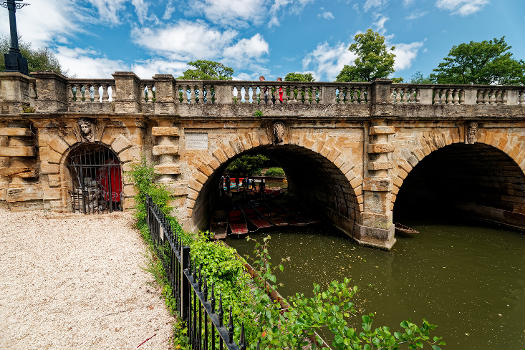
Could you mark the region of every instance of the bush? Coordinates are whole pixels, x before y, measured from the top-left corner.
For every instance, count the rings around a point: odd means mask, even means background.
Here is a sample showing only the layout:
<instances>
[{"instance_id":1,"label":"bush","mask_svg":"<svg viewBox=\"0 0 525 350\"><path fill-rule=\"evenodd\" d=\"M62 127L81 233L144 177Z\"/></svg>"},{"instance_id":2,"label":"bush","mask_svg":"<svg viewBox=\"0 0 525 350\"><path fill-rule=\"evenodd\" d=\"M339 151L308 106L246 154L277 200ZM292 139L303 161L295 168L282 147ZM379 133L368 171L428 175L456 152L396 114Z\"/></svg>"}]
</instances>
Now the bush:
<instances>
[{"instance_id":1,"label":"bush","mask_svg":"<svg viewBox=\"0 0 525 350\"><path fill-rule=\"evenodd\" d=\"M283 169L279 167L270 167L272 168L268 168L265 173L266 176L279 177L284 177L285 175L285 173Z\"/></svg>"}]
</instances>

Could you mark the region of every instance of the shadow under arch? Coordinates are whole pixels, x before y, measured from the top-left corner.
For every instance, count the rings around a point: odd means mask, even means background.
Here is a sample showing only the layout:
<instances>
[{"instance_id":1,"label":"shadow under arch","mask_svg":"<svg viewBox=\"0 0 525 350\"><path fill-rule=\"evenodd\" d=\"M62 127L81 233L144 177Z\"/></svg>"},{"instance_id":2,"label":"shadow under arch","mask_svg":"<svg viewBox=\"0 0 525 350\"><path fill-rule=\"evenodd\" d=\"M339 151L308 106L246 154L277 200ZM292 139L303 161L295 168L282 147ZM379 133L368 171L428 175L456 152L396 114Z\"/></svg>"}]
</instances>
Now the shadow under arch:
<instances>
[{"instance_id":1,"label":"shadow under arch","mask_svg":"<svg viewBox=\"0 0 525 350\"><path fill-rule=\"evenodd\" d=\"M454 143L436 150L420 160L405 178L394 203L394 220L421 218L434 218L439 217L445 220L449 218L468 217L476 218L507 225L521 230L525 229L525 174L516 162L505 152L493 146L482 143L469 144L459 143Z\"/></svg>"},{"instance_id":2,"label":"shadow under arch","mask_svg":"<svg viewBox=\"0 0 525 350\"><path fill-rule=\"evenodd\" d=\"M193 224L200 229L207 229L210 214L218 202L219 192L219 184L221 176L230 162L239 157L246 154L262 154L277 162L285 171L288 184L288 192L299 201L301 205L319 213L324 219L329 221L343 231L352 236L355 224L360 219L360 210L355 193L348 180L338 167L321 154L301 146L290 144L283 145L262 145L240 153L224 162L210 175L197 196L192 213Z\"/></svg>"}]
</instances>

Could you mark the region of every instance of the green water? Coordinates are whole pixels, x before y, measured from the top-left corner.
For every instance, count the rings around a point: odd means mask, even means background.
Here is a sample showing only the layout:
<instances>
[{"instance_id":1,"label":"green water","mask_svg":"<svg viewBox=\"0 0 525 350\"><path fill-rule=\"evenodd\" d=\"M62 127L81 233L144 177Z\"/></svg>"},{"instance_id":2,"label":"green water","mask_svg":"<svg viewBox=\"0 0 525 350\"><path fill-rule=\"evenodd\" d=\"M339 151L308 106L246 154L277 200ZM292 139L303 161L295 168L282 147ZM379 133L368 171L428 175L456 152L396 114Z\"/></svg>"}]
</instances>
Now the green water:
<instances>
[{"instance_id":1,"label":"green water","mask_svg":"<svg viewBox=\"0 0 525 350\"><path fill-rule=\"evenodd\" d=\"M377 313L375 325L386 325L397 329L401 320L408 319L419 323L423 317L439 326L434 334L444 336L448 349L523 349L525 342L525 238L522 234L497 228L491 228L473 225L437 225L412 223L411 225L422 233L416 238L399 238L393 249L389 252L359 246L350 239L331 228L306 228L271 231L270 252L273 262L289 256L292 260L285 264L285 271L277 276L279 282L285 283L278 291L285 297L301 291L310 296L313 282L323 285L332 280L350 277L360 290L355 304L363 311ZM237 249L244 257L253 250L253 243L231 239L227 243ZM261 239L266 233L255 233L252 238Z\"/></svg>"}]
</instances>

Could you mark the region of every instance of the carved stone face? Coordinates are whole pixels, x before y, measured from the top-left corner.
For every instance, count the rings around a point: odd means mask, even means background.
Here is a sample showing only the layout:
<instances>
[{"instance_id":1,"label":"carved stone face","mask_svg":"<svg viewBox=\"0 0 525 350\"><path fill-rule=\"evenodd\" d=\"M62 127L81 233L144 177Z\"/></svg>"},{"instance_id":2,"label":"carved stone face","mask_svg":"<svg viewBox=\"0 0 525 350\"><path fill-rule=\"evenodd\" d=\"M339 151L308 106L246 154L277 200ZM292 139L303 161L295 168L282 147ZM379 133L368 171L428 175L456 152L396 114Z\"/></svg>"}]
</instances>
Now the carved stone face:
<instances>
[{"instance_id":1,"label":"carved stone face","mask_svg":"<svg viewBox=\"0 0 525 350\"><path fill-rule=\"evenodd\" d=\"M477 134L478 124L474 122L473 122L468 125L466 136L467 140L466 141L467 144L472 144L476 143L477 139Z\"/></svg>"},{"instance_id":2,"label":"carved stone face","mask_svg":"<svg viewBox=\"0 0 525 350\"><path fill-rule=\"evenodd\" d=\"M78 123L82 140L85 141L92 142L94 137L93 132L93 126L91 122L87 120L82 119L78 121Z\"/></svg>"}]
</instances>

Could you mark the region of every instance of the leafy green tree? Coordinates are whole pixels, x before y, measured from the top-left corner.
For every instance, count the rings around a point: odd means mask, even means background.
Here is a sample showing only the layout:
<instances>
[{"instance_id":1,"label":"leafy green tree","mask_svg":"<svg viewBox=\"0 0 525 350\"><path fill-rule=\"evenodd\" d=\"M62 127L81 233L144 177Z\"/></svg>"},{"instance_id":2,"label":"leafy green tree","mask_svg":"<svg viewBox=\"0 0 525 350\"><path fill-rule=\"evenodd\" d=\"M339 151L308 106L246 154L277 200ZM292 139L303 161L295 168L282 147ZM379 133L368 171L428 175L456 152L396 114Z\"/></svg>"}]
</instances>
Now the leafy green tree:
<instances>
[{"instance_id":1,"label":"leafy green tree","mask_svg":"<svg viewBox=\"0 0 525 350\"><path fill-rule=\"evenodd\" d=\"M315 81L315 80L311 73L305 73L289 72L285 77L284 81L304 82L311 82Z\"/></svg>"},{"instance_id":2,"label":"leafy green tree","mask_svg":"<svg viewBox=\"0 0 525 350\"><path fill-rule=\"evenodd\" d=\"M194 67L194 69L189 69L184 72L182 76L177 79L185 80L232 80L232 76L235 71L230 67L228 67L218 62L206 60L196 60L188 63L188 65Z\"/></svg>"},{"instance_id":3,"label":"leafy green tree","mask_svg":"<svg viewBox=\"0 0 525 350\"><path fill-rule=\"evenodd\" d=\"M420 71L418 71L412 75L410 83L415 84L434 84L435 82L435 80L431 79L430 76L425 77Z\"/></svg>"},{"instance_id":4,"label":"leafy green tree","mask_svg":"<svg viewBox=\"0 0 525 350\"><path fill-rule=\"evenodd\" d=\"M366 33L362 33L358 34L354 37L355 43L350 45L349 50L358 56L352 66L345 65L335 80L342 82L359 81L371 81L377 78L385 78L390 74L394 72L394 62L395 54L388 51L385 42L385 37L376 32L368 29ZM391 46L390 51L394 50L395 46Z\"/></svg>"},{"instance_id":5,"label":"leafy green tree","mask_svg":"<svg viewBox=\"0 0 525 350\"><path fill-rule=\"evenodd\" d=\"M19 41L19 48L23 57L27 58L29 72L44 71L52 71L58 73L65 74L57 58L48 48L38 49L33 49L30 43ZM5 70L4 54L8 53L10 45L10 42L7 37L2 37L0 40L0 72Z\"/></svg>"},{"instance_id":6,"label":"leafy green tree","mask_svg":"<svg viewBox=\"0 0 525 350\"><path fill-rule=\"evenodd\" d=\"M246 176L247 175L254 175L260 171L269 161L269 158L260 154L255 155L244 155L239 157L235 159L227 166L226 170L231 173L234 174Z\"/></svg>"},{"instance_id":7,"label":"leafy green tree","mask_svg":"<svg viewBox=\"0 0 525 350\"><path fill-rule=\"evenodd\" d=\"M448 55L433 71L435 72L430 77L439 83L446 84L498 84L500 85L525 84L525 61L514 59L509 51L512 47L505 42L504 36L499 39L495 38L488 41L463 43L457 46L453 46Z\"/></svg>"}]
</instances>

